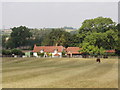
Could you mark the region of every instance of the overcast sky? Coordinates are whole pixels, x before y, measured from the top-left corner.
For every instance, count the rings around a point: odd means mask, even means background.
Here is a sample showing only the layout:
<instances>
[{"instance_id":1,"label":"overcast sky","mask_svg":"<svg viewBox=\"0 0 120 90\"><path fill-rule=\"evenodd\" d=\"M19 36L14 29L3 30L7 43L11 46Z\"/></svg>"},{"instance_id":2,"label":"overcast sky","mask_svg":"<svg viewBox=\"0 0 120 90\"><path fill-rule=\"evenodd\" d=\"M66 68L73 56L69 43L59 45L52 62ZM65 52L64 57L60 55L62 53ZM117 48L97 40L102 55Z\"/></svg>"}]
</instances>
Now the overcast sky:
<instances>
[{"instance_id":1,"label":"overcast sky","mask_svg":"<svg viewBox=\"0 0 120 90\"><path fill-rule=\"evenodd\" d=\"M40 28L47 27L45 28L52 27L61 27L68 26L72 27L79 28L84 20L87 19L95 18L100 16L107 17L111 18L113 21L118 22L118 3L116 2L71 2L34 2L3 2L2 5L2 13L3 17L2 18L3 24L3 28L10 28L16 26L24 25L31 28Z\"/></svg>"}]
</instances>

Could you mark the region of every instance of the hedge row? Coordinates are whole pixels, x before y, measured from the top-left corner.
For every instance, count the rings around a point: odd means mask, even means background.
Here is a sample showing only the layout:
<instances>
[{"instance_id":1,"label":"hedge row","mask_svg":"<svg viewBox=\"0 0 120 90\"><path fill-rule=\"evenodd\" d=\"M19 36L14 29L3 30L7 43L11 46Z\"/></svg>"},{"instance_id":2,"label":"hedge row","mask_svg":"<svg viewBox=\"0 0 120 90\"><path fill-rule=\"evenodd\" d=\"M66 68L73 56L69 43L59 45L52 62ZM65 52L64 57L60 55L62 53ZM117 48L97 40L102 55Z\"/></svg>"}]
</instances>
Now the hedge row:
<instances>
[{"instance_id":1,"label":"hedge row","mask_svg":"<svg viewBox=\"0 0 120 90\"><path fill-rule=\"evenodd\" d=\"M26 54L21 51L22 50L17 49L13 49L9 50L2 50L2 55L23 55Z\"/></svg>"}]
</instances>

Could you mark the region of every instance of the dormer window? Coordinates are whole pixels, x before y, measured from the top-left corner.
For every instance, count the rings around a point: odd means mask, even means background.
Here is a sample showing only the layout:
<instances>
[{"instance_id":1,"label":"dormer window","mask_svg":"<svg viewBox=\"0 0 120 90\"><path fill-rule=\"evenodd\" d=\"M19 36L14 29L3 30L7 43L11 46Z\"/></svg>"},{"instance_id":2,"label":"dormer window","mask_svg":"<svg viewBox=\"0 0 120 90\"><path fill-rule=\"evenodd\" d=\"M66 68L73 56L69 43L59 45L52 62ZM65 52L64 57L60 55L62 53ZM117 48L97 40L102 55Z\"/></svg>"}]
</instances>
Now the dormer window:
<instances>
[{"instance_id":1,"label":"dormer window","mask_svg":"<svg viewBox=\"0 0 120 90\"><path fill-rule=\"evenodd\" d=\"M43 53L44 52L43 48L41 51L40 49L40 53Z\"/></svg>"}]
</instances>

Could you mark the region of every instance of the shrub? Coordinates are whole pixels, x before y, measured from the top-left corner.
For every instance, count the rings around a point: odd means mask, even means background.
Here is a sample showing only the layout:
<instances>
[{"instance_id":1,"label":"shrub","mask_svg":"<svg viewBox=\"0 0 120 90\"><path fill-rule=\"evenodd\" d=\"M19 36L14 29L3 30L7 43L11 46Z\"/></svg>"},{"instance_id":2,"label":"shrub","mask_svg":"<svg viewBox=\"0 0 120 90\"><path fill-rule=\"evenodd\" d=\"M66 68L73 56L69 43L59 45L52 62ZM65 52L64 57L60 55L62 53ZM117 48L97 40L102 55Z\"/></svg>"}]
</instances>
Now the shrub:
<instances>
[{"instance_id":1,"label":"shrub","mask_svg":"<svg viewBox=\"0 0 120 90\"><path fill-rule=\"evenodd\" d=\"M2 55L12 55L12 54L11 50L2 50Z\"/></svg>"},{"instance_id":2,"label":"shrub","mask_svg":"<svg viewBox=\"0 0 120 90\"><path fill-rule=\"evenodd\" d=\"M37 52L37 55L43 57L44 55L44 53Z\"/></svg>"},{"instance_id":3,"label":"shrub","mask_svg":"<svg viewBox=\"0 0 120 90\"><path fill-rule=\"evenodd\" d=\"M17 49L13 49L11 50L12 54L19 55L24 55L24 54L21 50Z\"/></svg>"},{"instance_id":4,"label":"shrub","mask_svg":"<svg viewBox=\"0 0 120 90\"><path fill-rule=\"evenodd\" d=\"M62 53L62 56L65 56L66 52L64 50Z\"/></svg>"}]
</instances>

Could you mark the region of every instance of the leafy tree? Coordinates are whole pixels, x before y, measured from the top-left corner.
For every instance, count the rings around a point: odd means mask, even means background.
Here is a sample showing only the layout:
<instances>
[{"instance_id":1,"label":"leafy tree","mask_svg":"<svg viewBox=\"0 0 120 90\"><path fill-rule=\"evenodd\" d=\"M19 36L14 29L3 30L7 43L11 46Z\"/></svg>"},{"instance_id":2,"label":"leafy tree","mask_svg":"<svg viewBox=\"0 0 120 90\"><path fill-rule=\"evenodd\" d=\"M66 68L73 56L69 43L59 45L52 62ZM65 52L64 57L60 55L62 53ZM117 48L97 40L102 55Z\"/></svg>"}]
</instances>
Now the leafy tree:
<instances>
[{"instance_id":1,"label":"leafy tree","mask_svg":"<svg viewBox=\"0 0 120 90\"><path fill-rule=\"evenodd\" d=\"M98 17L98 18L86 20L82 23L82 25L79 30L79 34L77 35L81 41L80 46L80 47L84 48L81 51L91 54L95 54L93 53L100 54L104 54L104 50L107 49L116 49L118 47L119 37L118 39L119 33L119 29L118 31L119 25L116 26L116 23L114 22L109 18Z\"/></svg>"},{"instance_id":2,"label":"leafy tree","mask_svg":"<svg viewBox=\"0 0 120 90\"><path fill-rule=\"evenodd\" d=\"M5 48L6 46L7 40L5 39L9 38L9 35L2 35L2 47Z\"/></svg>"},{"instance_id":3,"label":"leafy tree","mask_svg":"<svg viewBox=\"0 0 120 90\"><path fill-rule=\"evenodd\" d=\"M106 43L107 39L107 35L102 33L93 33L85 37L85 38L83 42L84 43L89 43L89 45L93 45L98 47L99 49L102 45L104 47Z\"/></svg>"},{"instance_id":4,"label":"leafy tree","mask_svg":"<svg viewBox=\"0 0 120 90\"><path fill-rule=\"evenodd\" d=\"M50 29L31 29L30 31L32 34L32 38L34 39L30 40L30 45L34 46L33 45L35 44L41 46L42 43L45 38L52 30Z\"/></svg>"},{"instance_id":5,"label":"leafy tree","mask_svg":"<svg viewBox=\"0 0 120 90\"><path fill-rule=\"evenodd\" d=\"M73 34L75 35L71 35L68 41L69 42L67 42L69 47L78 47L81 42L81 39L76 35L78 34Z\"/></svg>"},{"instance_id":6,"label":"leafy tree","mask_svg":"<svg viewBox=\"0 0 120 90\"><path fill-rule=\"evenodd\" d=\"M115 29L115 22L114 22L109 18L97 17L99 18L85 20L82 24L82 25L79 31L81 33L82 32L83 33L92 32L96 31L94 32L105 32L110 29Z\"/></svg>"},{"instance_id":7,"label":"leafy tree","mask_svg":"<svg viewBox=\"0 0 120 90\"><path fill-rule=\"evenodd\" d=\"M98 48L103 47L105 49L115 49L115 48L117 44L118 39L117 32L116 30L116 32L112 30L110 30L104 33L98 33L94 32L91 34L86 36L84 39L83 43L89 43L91 45L97 46Z\"/></svg>"},{"instance_id":8,"label":"leafy tree","mask_svg":"<svg viewBox=\"0 0 120 90\"><path fill-rule=\"evenodd\" d=\"M45 38L42 43L42 45L49 45L47 46L51 45L49 46L56 46L54 45L58 46L61 45L67 47L68 45L68 43L71 37L71 34L67 32L62 29L53 29Z\"/></svg>"},{"instance_id":9,"label":"leafy tree","mask_svg":"<svg viewBox=\"0 0 120 90\"><path fill-rule=\"evenodd\" d=\"M118 35L118 30L111 30L113 29L110 30L106 32L108 41L106 43L106 47L107 45L106 49L116 49L119 42L118 38L119 40Z\"/></svg>"},{"instance_id":10,"label":"leafy tree","mask_svg":"<svg viewBox=\"0 0 120 90\"><path fill-rule=\"evenodd\" d=\"M6 42L5 47L6 49L10 49L15 48L15 44L11 39L11 38Z\"/></svg>"},{"instance_id":11,"label":"leafy tree","mask_svg":"<svg viewBox=\"0 0 120 90\"><path fill-rule=\"evenodd\" d=\"M12 43L13 41L15 45L15 47L23 46L27 45L29 40L32 35L30 32L30 28L29 30L28 28L24 26L19 26L21 27L16 27L12 28L11 39Z\"/></svg>"},{"instance_id":12,"label":"leafy tree","mask_svg":"<svg viewBox=\"0 0 120 90\"><path fill-rule=\"evenodd\" d=\"M120 24L117 24L118 35L117 33L118 37L117 44L115 49L116 51L116 53L119 57L120 55Z\"/></svg>"},{"instance_id":13,"label":"leafy tree","mask_svg":"<svg viewBox=\"0 0 120 90\"><path fill-rule=\"evenodd\" d=\"M87 53L91 55L102 55L106 52L105 51L102 47L98 48L97 46L91 45L88 43L83 43L82 48L79 52Z\"/></svg>"},{"instance_id":14,"label":"leafy tree","mask_svg":"<svg viewBox=\"0 0 120 90\"><path fill-rule=\"evenodd\" d=\"M116 28L116 23L114 22L109 18L97 17L99 18L85 20L82 24L82 25L79 30L79 34L78 35L81 41L82 42L83 42L85 37L95 32L100 33L104 33L109 30L115 30Z\"/></svg>"}]
</instances>

